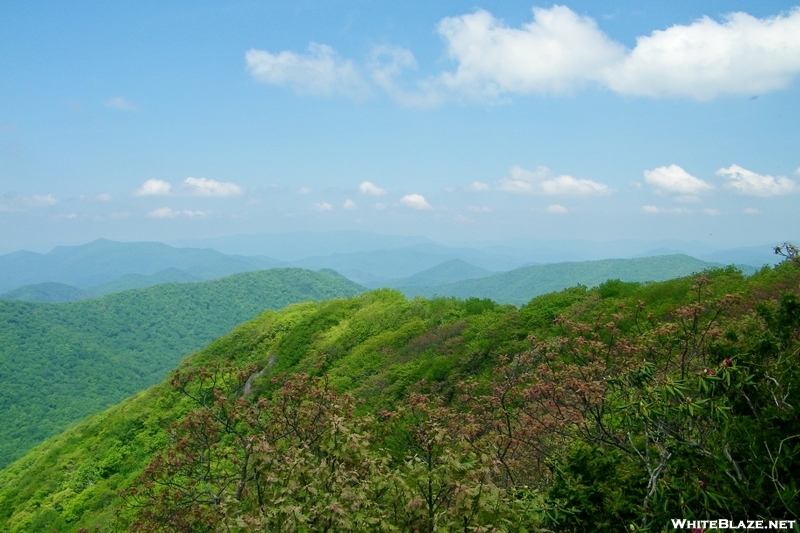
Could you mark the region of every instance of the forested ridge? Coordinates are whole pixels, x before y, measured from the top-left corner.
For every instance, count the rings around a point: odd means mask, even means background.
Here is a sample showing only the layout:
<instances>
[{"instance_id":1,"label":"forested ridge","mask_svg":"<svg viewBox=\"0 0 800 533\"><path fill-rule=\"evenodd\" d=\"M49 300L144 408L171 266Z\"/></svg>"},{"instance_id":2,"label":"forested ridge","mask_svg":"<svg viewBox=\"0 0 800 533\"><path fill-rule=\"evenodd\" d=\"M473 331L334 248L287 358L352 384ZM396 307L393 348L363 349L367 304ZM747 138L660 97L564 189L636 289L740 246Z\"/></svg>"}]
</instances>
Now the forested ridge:
<instances>
[{"instance_id":1,"label":"forested ridge","mask_svg":"<svg viewBox=\"0 0 800 533\"><path fill-rule=\"evenodd\" d=\"M7 531L117 531L670 531L670 518L794 519L800 512L800 486L793 474L800 469L800 385L797 366L800 343L800 267L791 248L792 259L747 277L731 267L659 283L608 281L591 290L580 286L536 298L519 309L480 299L407 299L394 290L378 290L347 299L293 305L281 311L267 311L183 361L169 380L67 430L0 472L0 529Z\"/></svg>"},{"instance_id":2,"label":"forested ridge","mask_svg":"<svg viewBox=\"0 0 800 533\"><path fill-rule=\"evenodd\" d=\"M100 298L53 305L0 299L0 408L5 422L0 425L0 467L18 458L34 445L74 423L160 381L182 358L266 309L277 309L295 302L354 295L365 289L332 272L315 272L298 269L275 269L245 273L210 281L194 283L175 283L122 292Z\"/></svg>"}]
</instances>

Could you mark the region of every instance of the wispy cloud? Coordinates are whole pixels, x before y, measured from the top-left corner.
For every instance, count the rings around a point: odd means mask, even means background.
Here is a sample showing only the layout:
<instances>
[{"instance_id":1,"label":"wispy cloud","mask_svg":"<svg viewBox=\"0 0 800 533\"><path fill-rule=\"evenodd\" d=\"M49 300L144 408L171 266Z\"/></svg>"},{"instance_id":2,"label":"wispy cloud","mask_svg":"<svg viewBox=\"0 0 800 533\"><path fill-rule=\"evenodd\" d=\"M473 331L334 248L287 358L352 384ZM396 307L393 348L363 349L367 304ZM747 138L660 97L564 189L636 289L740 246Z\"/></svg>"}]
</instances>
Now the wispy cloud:
<instances>
[{"instance_id":1,"label":"wispy cloud","mask_svg":"<svg viewBox=\"0 0 800 533\"><path fill-rule=\"evenodd\" d=\"M643 205L642 208L642 212L649 214L677 214L690 213L690 211L684 208L663 208L651 205Z\"/></svg>"},{"instance_id":2,"label":"wispy cloud","mask_svg":"<svg viewBox=\"0 0 800 533\"><path fill-rule=\"evenodd\" d=\"M800 191L800 187L795 181L783 176L774 177L770 175L761 175L734 164L727 168L722 168L717 171L716 174L729 180L726 185L729 188L742 195L766 197L792 194Z\"/></svg>"},{"instance_id":3,"label":"wispy cloud","mask_svg":"<svg viewBox=\"0 0 800 533\"><path fill-rule=\"evenodd\" d=\"M163 208L158 208L149 212L147 216L151 218L173 218L179 215L179 212L175 211L169 207L161 207Z\"/></svg>"},{"instance_id":4,"label":"wispy cloud","mask_svg":"<svg viewBox=\"0 0 800 533\"><path fill-rule=\"evenodd\" d=\"M567 208L559 204L552 204L554 205L550 205L544 210L548 213L555 214L566 214L569 212Z\"/></svg>"},{"instance_id":5,"label":"wispy cloud","mask_svg":"<svg viewBox=\"0 0 800 533\"><path fill-rule=\"evenodd\" d=\"M308 48L309 54L299 54L289 51L284 51L274 54L264 50L251 49L245 55L248 72L257 80L264 83L289 87L297 93L328 96L339 94L356 97L365 97L369 92L369 87L352 61L343 59L329 46L312 42Z\"/></svg>"},{"instance_id":6,"label":"wispy cloud","mask_svg":"<svg viewBox=\"0 0 800 533\"><path fill-rule=\"evenodd\" d=\"M312 206L312 210L319 212L331 211L333 209L332 205L326 202L319 202L321 203L317 203Z\"/></svg>"},{"instance_id":7,"label":"wispy cloud","mask_svg":"<svg viewBox=\"0 0 800 533\"><path fill-rule=\"evenodd\" d=\"M198 178L188 177L183 181L190 189L192 193L201 196L205 196L224 197L240 195L243 191L241 187L231 182L222 182L206 178Z\"/></svg>"},{"instance_id":8,"label":"wispy cloud","mask_svg":"<svg viewBox=\"0 0 800 533\"><path fill-rule=\"evenodd\" d=\"M486 183L475 180L468 186L468 190L475 192L488 191L491 187Z\"/></svg>"},{"instance_id":9,"label":"wispy cloud","mask_svg":"<svg viewBox=\"0 0 800 533\"><path fill-rule=\"evenodd\" d=\"M206 211L185 209L183 210L174 210L169 207L162 207L149 212L147 215L150 218L155 218L159 219L164 218L173 218L181 216L185 216L191 218L202 218L207 216L212 212Z\"/></svg>"},{"instance_id":10,"label":"wispy cloud","mask_svg":"<svg viewBox=\"0 0 800 533\"><path fill-rule=\"evenodd\" d=\"M168 182L157 179L149 179L142 184L134 193L137 196L160 196L169 195L172 187Z\"/></svg>"},{"instance_id":11,"label":"wispy cloud","mask_svg":"<svg viewBox=\"0 0 800 533\"><path fill-rule=\"evenodd\" d=\"M607 185L588 179L578 179L568 175L553 176L551 171L545 167L540 167L534 171L526 170L518 166L513 166L509 172L509 176L499 181L499 189L506 192L515 193L530 193L555 196L562 195L575 195L580 196L603 195L609 194L611 191Z\"/></svg>"},{"instance_id":12,"label":"wispy cloud","mask_svg":"<svg viewBox=\"0 0 800 533\"><path fill-rule=\"evenodd\" d=\"M144 111L142 107L126 98L119 96L115 96L117 97L112 97L104 101L103 105L107 108L131 112L139 112Z\"/></svg>"}]
</instances>

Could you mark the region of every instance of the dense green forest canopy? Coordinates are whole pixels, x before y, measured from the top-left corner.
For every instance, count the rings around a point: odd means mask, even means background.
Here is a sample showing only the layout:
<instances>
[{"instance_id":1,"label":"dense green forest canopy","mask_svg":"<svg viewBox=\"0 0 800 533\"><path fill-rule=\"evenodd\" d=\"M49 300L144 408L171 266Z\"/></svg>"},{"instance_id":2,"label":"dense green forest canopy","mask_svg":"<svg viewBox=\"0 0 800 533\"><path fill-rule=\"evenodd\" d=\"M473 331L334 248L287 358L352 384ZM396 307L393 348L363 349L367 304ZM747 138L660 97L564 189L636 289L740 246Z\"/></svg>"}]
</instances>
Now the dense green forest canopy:
<instances>
[{"instance_id":1,"label":"dense green forest canopy","mask_svg":"<svg viewBox=\"0 0 800 533\"><path fill-rule=\"evenodd\" d=\"M0 472L0 528L9 531L78 531L81 527L141 531L318 531L548 530L552 531L665 530L674 517L791 519L797 517L800 487L794 475L800 465L800 377L797 370L800 345L800 267L791 260L747 278L732 267L660 283L606 282L594 289L578 287L538 297L519 309L484 299L407 299L393 290L377 290L354 298L299 304L262 314L185 360L169 381L131 398L49 440Z\"/></svg>"},{"instance_id":2,"label":"dense green forest canopy","mask_svg":"<svg viewBox=\"0 0 800 533\"><path fill-rule=\"evenodd\" d=\"M18 458L34 445L74 423L160 381L182 358L266 309L278 309L295 302L327 299L357 294L365 289L331 271L315 272L298 269L275 269L245 273L199 283L170 284L118 293L100 298L60 304L43 304L0 299L0 411L4 414L0 428L0 467Z\"/></svg>"}]
</instances>

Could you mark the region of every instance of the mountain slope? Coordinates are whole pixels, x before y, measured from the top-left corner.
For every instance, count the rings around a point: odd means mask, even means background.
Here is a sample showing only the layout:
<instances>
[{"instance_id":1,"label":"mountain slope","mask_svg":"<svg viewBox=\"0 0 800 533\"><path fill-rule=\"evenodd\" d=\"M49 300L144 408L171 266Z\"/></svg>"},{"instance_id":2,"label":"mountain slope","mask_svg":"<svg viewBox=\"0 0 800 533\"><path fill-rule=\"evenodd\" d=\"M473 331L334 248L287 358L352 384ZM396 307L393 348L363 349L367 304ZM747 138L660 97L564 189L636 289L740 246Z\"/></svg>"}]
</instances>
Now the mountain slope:
<instances>
[{"instance_id":1,"label":"mountain slope","mask_svg":"<svg viewBox=\"0 0 800 533\"><path fill-rule=\"evenodd\" d=\"M305 372L326 375L331 388L352 393L361 400L357 411L377 413L386 425L392 425L391 411L405 406L423 378L437 395L457 401L464 391L481 392L469 384L486 384L505 374L493 372L514 354L536 355L531 346L540 339L544 348L593 347L594 342L559 343L554 340L574 321L606 328L606 320L618 320L619 335L635 335L641 327L667 336L666 354L675 354L670 331L682 333L682 313L675 310L697 301L699 285L693 277L652 284L613 282L591 291L580 287L539 297L520 309L477 300L407 300L394 290L379 290L345 300L297 304L278 312L266 312L181 362L182 374L216 376L211 364L227 362L250 375L252 401L268 396L280 384L271 378ZM166 382L90 418L46 442L0 472L0 529L10 532L44 531L77 532L79 528L108 527L122 502L117 491L130 485L156 452L177 442L164 428L181 418L194 404ZM691 373L703 384L724 383L707 371L711 364L747 373L744 352L720 342L737 342L741 319L752 326L757 347L771 338L752 314L753 307L777 310L773 317L796 329L800 326L800 311L796 296L777 301L781 294L800 289L800 272L790 264L746 279L732 269L710 271L703 282L708 303L733 291L742 299L721 337L714 341L713 363L697 362ZM616 476L647 475L645 469L621 461L615 449L593 453L575 442L576 463L560 452L555 456L565 477L576 467L577 486L553 495L553 502L568 502L566 520L592 510L584 506L605 504L606 488L617 498L631 497L610 511L630 514L631 506L641 506L644 483ZM648 383L649 366L635 366L629 380L612 380L615 384ZM698 502L697 468L688 464L689 488L677 485L683 495L690 489ZM533 507L539 510L544 492L529 493L527 486L502 493L534 497ZM646 322L633 327L623 310L639 309ZM617 354L639 353L633 344L622 343ZM532 376L550 371L534 359ZM580 484L581 476L598 477L597 485ZM677 469L689 461L689 451L683 450ZM489 403L483 415L490 416L500 404ZM763 398L766 407L774 400L767 392ZM644 389L652 402L660 395ZM388 442L387 446L402 446L402 439ZM741 362L727 363L725 357L741 358ZM786 414L783 425L797 418ZM724 456L720 468L730 468ZM591 370L578 363L577 371ZM553 322L561 314L567 321ZM623 407L631 404L621 395ZM783 349L795 350L796 342Z\"/></svg>"},{"instance_id":2,"label":"mountain slope","mask_svg":"<svg viewBox=\"0 0 800 533\"><path fill-rule=\"evenodd\" d=\"M493 272L473 265L461 259L453 259L417 273L409 277L393 280L387 283L388 286L402 290L403 287L426 287L446 284L454 282L491 276Z\"/></svg>"},{"instance_id":3,"label":"mountain slope","mask_svg":"<svg viewBox=\"0 0 800 533\"><path fill-rule=\"evenodd\" d=\"M468 280L432 287L418 288L412 287L402 288L408 296L444 296L489 298L501 303L511 303L515 305L522 305L536 296L559 290L579 284L591 287L610 279L618 279L631 282L659 281L687 275L720 265L704 262L685 255L677 254L673 255L628 259L615 259L569 263L560 263L530 266L477 279Z\"/></svg>"},{"instance_id":4,"label":"mountain slope","mask_svg":"<svg viewBox=\"0 0 800 533\"><path fill-rule=\"evenodd\" d=\"M36 443L81 419L159 381L183 357L266 309L277 309L295 302L351 296L364 289L333 272L314 272L297 269L273 269L246 273L206 282L169 284L122 292L100 298L60 304L48 304L0 300L0 410L10 423L0 424L0 465L5 465Z\"/></svg>"}]
</instances>

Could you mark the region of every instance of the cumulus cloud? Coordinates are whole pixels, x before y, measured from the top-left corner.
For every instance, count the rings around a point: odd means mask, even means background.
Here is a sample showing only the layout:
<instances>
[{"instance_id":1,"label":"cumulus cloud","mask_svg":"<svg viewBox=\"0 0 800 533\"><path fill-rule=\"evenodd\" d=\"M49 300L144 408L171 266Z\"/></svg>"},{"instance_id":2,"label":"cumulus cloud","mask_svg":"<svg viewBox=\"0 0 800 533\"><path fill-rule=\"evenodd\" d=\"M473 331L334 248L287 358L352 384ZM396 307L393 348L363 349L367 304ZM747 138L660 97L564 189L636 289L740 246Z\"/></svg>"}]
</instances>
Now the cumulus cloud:
<instances>
[{"instance_id":1,"label":"cumulus cloud","mask_svg":"<svg viewBox=\"0 0 800 533\"><path fill-rule=\"evenodd\" d=\"M712 208L704 208L703 211L705 214L714 216L722 214L721 213L718 209Z\"/></svg>"},{"instance_id":2,"label":"cumulus cloud","mask_svg":"<svg viewBox=\"0 0 800 533\"><path fill-rule=\"evenodd\" d=\"M352 61L343 59L329 46L312 42L308 48L309 54L302 55L287 50L275 54L262 50L251 49L245 55L248 72L257 80L264 83L289 87L297 93L328 96L339 94L360 97L369 93L368 86Z\"/></svg>"},{"instance_id":3,"label":"cumulus cloud","mask_svg":"<svg viewBox=\"0 0 800 533\"><path fill-rule=\"evenodd\" d=\"M740 12L728 14L721 23L706 17L687 25L675 25L665 30L654 31L648 36L638 37L636 46L619 65L610 66L605 77L609 87L619 93L658 97L681 96L702 100L710 99L723 94L759 94L788 87L800 70L800 9L794 8L788 13L761 19Z\"/></svg>"},{"instance_id":4,"label":"cumulus cloud","mask_svg":"<svg viewBox=\"0 0 800 533\"><path fill-rule=\"evenodd\" d=\"M474 181L468 186L468 190L476 192L485 191L489 190L490 188L488 184L478 181Z\"/></svg>"},{"instance_id":5,"label":"cumulus cloud","mask_svg":"<svg viewBox=\"0 0 800 533\"><path fill-rule=\"evenodd\" d=\"M765 197L791 194L797 192L800 188L795 181L783 176L774 177L770 175L761 175L734 164L727 168L722 168L717 171L716 174L729 180L726 186L743 195Z\"/></svg>"},{"instance_id":6,"label":"cumulus cloud","mask_svg":"<svg viewBox=\"0 0 800 533\"><path fill-rule=\"evenodd\" d=\"M357 203L349 199L347 199L343 204L343 208L347 210L355 210L358 208Z\"/></svg>"},{"instance_id":7,"label":"cumulus cloud","mask_svg":"<svg viewBox=\"0 0 800 533\"><path fill-rule=\"evenodd\" d=\"M131 101L121 96L117 96L108 99L103 102L103 105L108 108L113 109L132 112L141 112L142 108L138 105Z\"/></svg>"},{"instance_id":8,"label":"cumulus cloud","mask_svg":"<svg viewBox=\"0 0 800 533\"><path fill-rule=\"evenodd\" d=\"M667 193L676 193L682 195L676 198L680 201L697 201L698 197L695 195L712 190L714 186L691 175L679 166L674 164L673 165L658 167L654 169L644 171L644 177L646 182L654 187L659 191Z\"/></svg>"},{"instance_id":9,"label":"cumulus cloud","mask_svg":"<svg viewBox=\"0 0 800 533\"><path fill-rule=\"evenodd\" d=\"M157 179L149 179L143 183L141 187L135 191L135 196L147 196L166 195L170 194L171 186L168 182Z\"/></svg>"},{"instance_id":10,"label":"cumulus cloud","mask_svg":"<svg viewBox=\"0 0 800 533\"><path fill-rule=\"evenodd\" d=\"M612 191L604 184L588 179L577 179L568 175L553 176L549 169L540 166L536 171L529 171L514 165L509 172L509 176L500 180L499 189L506 192L515 193L531 193L547 195L578 195L583 196L608 194Z\"/></svg>"},{"instance_id":11,"label":"cumulus cloud","mask_svg":"<svg viewBox=\"0 0 800 533\"><path fill-rule=\"evenodd\" d=\"M416 194L410 194L403 196L400 200L401 205L414 209L419 210L429 210L433 208L431 206L422 195Z\"/></svg>"},{"instance_id":12,"label":"cumulus cloud","mask_svg":"<svg viewBox=\"0 0 800 533\"><path fill-rule=\"evenodd\" d=\"M579 16L565 6L555 6L549 9L533 8L533 21L518 29L506 26L486 11L480 9L474 13L443 19L436 28L446 43L448 56L459 64L454 72L442 74L442 83L449 88L477 95L495 96L502 93L560 92L586 82L602 80L606 67L622 60L625 53L624 47L608 38L590 18Z\"/></svg>"},{"instance_id":13,"label":"cumulus cloud","mask_svg":"<svg viewBox=\"0 0 800 533\"><path fill-rule=\"evenodd\" d=\"M298 189L297 193L303 195L308 194L312 192L312 190L310 187L304 186L299 189Z\"/></svg>"},{"instance_id":14,"label":"cumulus cloud","mask_svg":"<svg viewBox=\"0 0 800 533\"><path fill-rule=\"evenodd\" d=\"M604 87L620 94L659 98L678 97L706 100L728 94L761 94L790 87L800 71L800 6L773 17L758 18L742 12L731 13L717 20L705 16L688 24L678 24L637 37L635 48L629 49L612 39L589 17L579 15L565 6L556 5L550 8L533 7L531 22L512 28L485 10L441 19L436 28L444 43L447 55L455 64L454 69L414 82L414 90L401 89L398 80L404 72L417 70L417 62L409 50L391 46L379 46L373 49L361 70L350 60L341 59L330 46L312 43L306 55L285 51L276 54L252 49L246 53L247 68L253 77L262 82L290 87L299 93L327 95L338 93L360 97L370 92L370 83L405 105L433 105L455 95L491 101L508 94L538 94L567 92L586 85Z\"/></svg>"},{"instance_id":15,"label":"cumulus cloud","mask_svg":"<svg viewBox=\"0 0 800 533\"><path fill-rule=\"evenodd\" d=\"M312 210L319 212L330 211L333 209L332 205L326 202L319 202L321 203L317 203L312 206Z\"/></svg>"},{"instance_id":16,"label":"cumulus cloud","mask_svg":"<svg viewBox=\"0 0 800 533\"><path fill-rule=\"evenodd\" d=\"M361 193L373 196L381 196L386 194L387 192L386 190L379 187L368 181L364 181L359 185L359 189Z\"/></svg>"},{"instance_id":17,"label":"cumulus cloud","mask_svg":"<svg viewBox=\"0 0 800 533\"><path fill-rule=\"evenodd\" d=\"M208 196L223 197L239 195L243 192L241 187L231 182L220 182L212 179L204 178L197 178L189 177L184 180L185 184L190 187L192 193L201 196Z\"/></svg>"},{"instance_id":18,"label":"cumulus cloud","mask_svg":"<svg viewBox=\"0 0 800 533\"><path fill-rule=\"evenodd\" d=\"M554 205L550 205L544 210L548 213L555 214L566 214L569 212L567 208L561 205L557 204L552 204Z\"/></svg>"}]
</instances>

